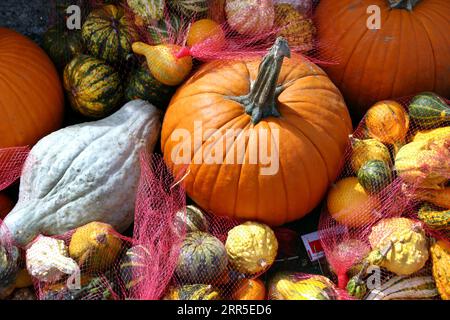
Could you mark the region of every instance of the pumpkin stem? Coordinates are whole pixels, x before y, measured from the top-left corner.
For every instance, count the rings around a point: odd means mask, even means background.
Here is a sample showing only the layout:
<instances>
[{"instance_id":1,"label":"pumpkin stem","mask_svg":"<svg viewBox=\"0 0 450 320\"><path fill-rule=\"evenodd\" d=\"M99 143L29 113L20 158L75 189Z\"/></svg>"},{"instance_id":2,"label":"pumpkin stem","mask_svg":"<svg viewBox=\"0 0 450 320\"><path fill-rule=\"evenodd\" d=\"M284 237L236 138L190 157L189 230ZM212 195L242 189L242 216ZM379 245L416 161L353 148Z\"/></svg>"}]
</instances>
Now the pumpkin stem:
<instances>
[{"instance_id":1,"label":"pumpkin stem","mask_svg":"<svg viewBox=\"0 0 450 320\"><path fill-rule=\"evenodd\" d=\"M410 11L414 10L413 9L417 4L417 3L422 0L388 0L389 4L391 9L406 9Z\"/></svg>"},{"instance_id":2,"label":"pumpkin stem","mask_svg":"<svg viewBox=\"0 0 450 320\"><path fill-rule=\"evenodd\" d=\"M282 92L281 87L277 87L278 78L280 73L284 58L286 57L290 58L291 54L288 42L282 37L278 37L274 45L264 57L261 62L256 80L251 86L250 93L246 95L237 97L228 97L228 99L235 101L243 105L247 114L251 116L253 124L257 124L264 118L272 116L276 117L280 116L277 106L276 97Z\"/></svg>"}]
</instances>

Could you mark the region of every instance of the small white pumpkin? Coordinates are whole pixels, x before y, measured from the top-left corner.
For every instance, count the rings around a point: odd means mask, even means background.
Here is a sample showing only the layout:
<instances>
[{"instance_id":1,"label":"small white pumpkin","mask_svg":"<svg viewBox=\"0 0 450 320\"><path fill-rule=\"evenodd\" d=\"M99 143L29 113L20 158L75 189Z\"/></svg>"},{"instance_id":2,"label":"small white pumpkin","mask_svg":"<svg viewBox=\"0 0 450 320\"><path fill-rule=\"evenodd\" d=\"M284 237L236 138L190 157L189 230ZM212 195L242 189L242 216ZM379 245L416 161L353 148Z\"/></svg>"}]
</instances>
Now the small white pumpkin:
<instances>
[{"instance_id":1,"label":"small white pumpkin","mask_svg":"<svg viewBox=\"0 0 450 320\"><path fill-rule=\"evenodd\" d=\"M130 226L133 220L135 196L140 174L139 155L146 145L147 151L152 153L159 134L161 123L161 115L157 108L142 100L135 100L128 103L115 113L107 118L98 121L79 124L62 129L49 135L38 142L31 151L21 178L19 202L3 221L18 245L24 246L33 240L38 234L51 235L59 235L93 221L100 221L110 224L120 233Z\"/></svg>"}]
</instances>

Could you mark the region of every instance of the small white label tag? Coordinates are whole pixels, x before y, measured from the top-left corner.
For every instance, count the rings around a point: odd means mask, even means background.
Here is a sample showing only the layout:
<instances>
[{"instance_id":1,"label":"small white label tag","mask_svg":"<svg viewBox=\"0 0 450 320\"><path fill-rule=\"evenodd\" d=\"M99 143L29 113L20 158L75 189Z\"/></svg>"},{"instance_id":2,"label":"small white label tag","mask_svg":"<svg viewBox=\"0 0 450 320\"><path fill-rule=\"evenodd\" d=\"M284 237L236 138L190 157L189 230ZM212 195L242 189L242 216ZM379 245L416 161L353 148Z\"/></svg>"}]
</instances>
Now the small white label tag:
<instances>
[{"instance_id":1,"label":"small white label tag","mask_svg":"<svg viewBox=\"0 0 450 320\"><path fill-rule=\"evenodd\" d=\"M321 245L318 232L314 232L312 233L306 234L301 236L303 242L308 254L311 261L316 261L325 256L325 254Z\"/></svg>"}]
</instances>

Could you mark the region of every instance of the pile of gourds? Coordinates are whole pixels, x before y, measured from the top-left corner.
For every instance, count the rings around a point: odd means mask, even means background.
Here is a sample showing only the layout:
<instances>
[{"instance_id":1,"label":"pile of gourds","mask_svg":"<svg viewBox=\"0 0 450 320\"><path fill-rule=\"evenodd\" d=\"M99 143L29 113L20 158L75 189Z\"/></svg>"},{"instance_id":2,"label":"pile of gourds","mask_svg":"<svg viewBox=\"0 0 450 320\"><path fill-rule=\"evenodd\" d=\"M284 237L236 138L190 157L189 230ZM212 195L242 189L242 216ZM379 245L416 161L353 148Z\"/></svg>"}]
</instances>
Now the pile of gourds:
<instances>
[{"instance_id":1,"label":"pile of gourds","mask_svg":"<svg viewBox=\"0 0 450 320\"><path fill-rule=\"evenodd\" d=\"M450 200L449 196L450 162L450 108L444 99L433 93L426 92L412 97L406 108L394 101L381 101L369 109L363 122L357 133L361 136L359 140L351 136L351 151L348 155L348 162L342 173L347 176L339 180L332 187L327 198L327 208L330 215L338 224L359 230L361 235L369 231L368 240L371 249L363 260L354 261L360 268L351 267L354 276L347 285L348 292L358 298L375 299L410 299L433 298L439 294L442 299L448 299L448 283L449 269L445 262L449 258L448 239L450 228ZM381 287L368 292L366 286L367 268L372 265L377 265L389 274L386 282ZM412 217L399 217L407 208L401 197L414 205ZM433 235L443 240L435 241L428 235ZM431 255L431 267L426 265Z\"/></svg>"}]
</instances>

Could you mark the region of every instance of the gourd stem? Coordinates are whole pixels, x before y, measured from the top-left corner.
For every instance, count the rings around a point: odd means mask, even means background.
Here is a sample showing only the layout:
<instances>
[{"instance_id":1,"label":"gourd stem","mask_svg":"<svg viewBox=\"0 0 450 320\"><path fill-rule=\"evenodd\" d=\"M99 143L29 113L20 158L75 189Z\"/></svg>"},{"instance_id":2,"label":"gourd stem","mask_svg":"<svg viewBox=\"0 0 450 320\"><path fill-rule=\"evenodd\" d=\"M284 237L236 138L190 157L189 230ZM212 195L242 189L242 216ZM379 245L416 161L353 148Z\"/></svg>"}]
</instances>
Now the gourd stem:
<instances>
[{"instance_id":1,"label":"gourd stem","mask_svg":"<svg viewBox=\"0 0 450 320\"><path fill-rule=\"evenodd\" d=\"M390 8L393 9L406 9L410 11L414 10L413 9L417 4L417 3L421 1L422 0L388 0Z\"/></svg>"},{"instance_id":2,"label":"gourd stem","mask_svg":"<svg viewBox=\"0 0 450 320\"><path fill-rule=\"evenodd\" d=\"M264 118L272 116L277 117L281 116L277 108L276 98L281 92L281 88L277 88L277 84L284 58L286 57L290 58L291 54L288 42L282 37L278 37L274 45L264 57L261 62L256 80L252 85L249 94L237 97L226 97L229 99L237 102L243 105L247 114L251 116L253 124L257 124Z\"/></svg>"}]
</instances>

